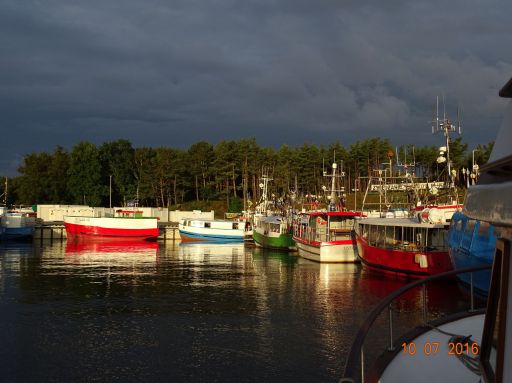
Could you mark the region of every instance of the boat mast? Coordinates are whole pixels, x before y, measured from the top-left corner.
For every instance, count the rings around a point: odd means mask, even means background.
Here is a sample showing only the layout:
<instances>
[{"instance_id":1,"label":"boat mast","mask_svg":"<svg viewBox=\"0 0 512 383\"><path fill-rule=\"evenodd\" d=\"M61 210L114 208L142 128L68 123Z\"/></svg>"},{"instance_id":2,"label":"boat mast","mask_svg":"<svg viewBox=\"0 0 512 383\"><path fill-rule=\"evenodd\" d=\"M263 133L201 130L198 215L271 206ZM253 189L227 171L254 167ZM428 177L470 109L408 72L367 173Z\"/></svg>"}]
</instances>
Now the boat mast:
<instances>
[{"instance_id":1,"label":"boat mast","mask_svg":"<svg viewBox=\"0 0 512 383\"><path fill-rule=\"evenodd\" d=\"M440 164L446 162L447 164L447 169L449 184L450 189L455 187L455 176L452 172L452 163L450 157L450 151L449 147L450 139L450 133L456 132L460 135L461 134L460 113L460 108L457 109L457 125L453 124L451 120L446 117L445 104L443 95L443 118L440 120L439 113L439 97L436 97L436 111L435 118L432 122L432 134L442 132L445 138L445 146L440 147L440 154L436 161Z\"/></svg>"},{"instance_id":2,"label":"boat mast","mask_svg":"<svg viewBox=\"0 0 512 383\"><path fill-rule=\"evenodd\" d=\"M9 178L5 177L5 187L3 195L4 197L4 206L7 207L7 202L8 186L8 179Z\"/></svg>"},{"instance_id":3,"label":"boat mast","mask_svg":"<svg viewBox=\"0 0 512 383\"><path fill-rule=\"evenodd\" d=\"M268 169L267 171L263 171L263 174L261 178L262 181L259 185L262 190L261 202L260 202L256 208L256 212L263 214L267 214L268 202L268 182L273 179L271 179L268 175Z\"/></svg>"},{"instance_id":4,"label":"boat mast","mask_svg":"<svg viewBox=\"0 0 512 383\"><path fill-rule=\"evenodd\" d=\"M332 174L330 175L331 179L331 187L329 191L326 186L322 186L322 190L325 192L330 192L329 198L329 202L328 211L335 211L340 196L336 193L338 192L344 198L343 192L345 191L342 185L338 190L336 187L336 179L344 177L346 175L343 171L343 161L341 161L341 167L339 175L337 173L337 168L338 166L335 159L335 153L334 156L334 160L332 164ZM324 169L323 173L324 177L329 177Z\"/></svg>"}]
</instances>

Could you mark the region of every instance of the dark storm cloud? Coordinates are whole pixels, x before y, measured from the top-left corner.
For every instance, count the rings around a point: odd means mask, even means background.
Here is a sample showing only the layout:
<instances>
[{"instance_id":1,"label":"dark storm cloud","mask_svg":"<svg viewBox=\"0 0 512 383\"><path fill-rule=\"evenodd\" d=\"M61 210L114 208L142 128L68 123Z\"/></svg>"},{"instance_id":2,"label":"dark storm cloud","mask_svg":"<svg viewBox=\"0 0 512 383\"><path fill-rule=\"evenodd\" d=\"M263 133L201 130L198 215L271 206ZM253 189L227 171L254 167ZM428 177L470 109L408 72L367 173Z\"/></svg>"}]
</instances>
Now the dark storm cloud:
<instances>
[{"instance_id":1,"label":"dark storm cloud","mask_svg":"<svg viewBox=\"0 0 512 383\"><path fill-rule=\"evenodd\" d=\"M395 143L433 144L441 140L430 135L429 121L435 96L445 94L449 114L454 117L457 104L462 104L465 141L474 144L493 140L505 102L497 98L497 90L512 74L512 53L508 48L512 27L509 21L512 5L504 1L378 1L234 0L114 1L14 1L0 0L0 125L4 134L0 149L0 173L13 174L23 155L32 151L50 151L58 144L69 148L83 138L97 143L125 137L136 146L168 145L185 147L200 139L215 141L253 136L263 145L299 144L305 141L323 143L339 140L346 144L374 135L390 138Z\"/></svg>"}]
</instances>

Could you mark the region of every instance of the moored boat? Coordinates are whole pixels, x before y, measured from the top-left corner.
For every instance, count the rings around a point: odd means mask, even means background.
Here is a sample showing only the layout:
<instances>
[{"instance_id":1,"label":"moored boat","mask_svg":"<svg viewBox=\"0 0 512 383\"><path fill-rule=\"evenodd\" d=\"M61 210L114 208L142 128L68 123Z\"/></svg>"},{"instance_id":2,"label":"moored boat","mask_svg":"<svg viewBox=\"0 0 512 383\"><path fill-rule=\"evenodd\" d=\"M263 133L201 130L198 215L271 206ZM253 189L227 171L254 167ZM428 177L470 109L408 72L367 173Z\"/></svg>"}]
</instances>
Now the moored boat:
<instances>
[{"instance_id":1,"label":"moored boat","mask_svg":"<svg viewBox=\"0 0 512 383\"><path fill-rule=\"evenodd\" d=\"M453 214L448 235L449 254L454 268L459 269L476 266L485 265L492 265L496 244L496 238L494 226L488 222L472 219L461 212L457 212ZM487 296L490 283L490 270L485 270L474 273L472 277L468 274L458 274L457 278L466 286L473 284L476 291Z\"/></svg>"},{"instance_id":2,"label":"moored boat","mask_svg":"<svg viewBox=\"0 0 512 383\"><path fill-rule=\"evenodd\" d=\"M68 238L76 237L93 238L101 239L102 238L108 238L112 239L117 238L128 238L144 240L156 240L159 234L158 223L158 219L153 217L143 217L134 215L130 217L125 216L117 217L96 217L74 216L64 216L64 223Z\"/></svg>"},{"instance_id":3,"label":"moored boat","mask_svg":"<svg viewBox=\"0 0 512 383\"><path fill-rule=\"evenodd\" d=\"M293 238L292 227L286 218L278 215L272 215L267 217L261 217L256 223L256 225L253 230L253 237L256 245L265 248L277 250L294 251L298 249Z\"/></svg>"},{"instance_id":4,"label":"moored boat","mask_svg":"<svg viewBox=\"0 0 512 383\"><path fill-rule=\"evenodd\" d=\"M0 234L1 239L6 240L30 240L33 236L35 228L35 217L28 213L17 211L10 211L8 210L2 214L0 218L0 227L2 228Z\"/></svg>"},{"instance_id":5,"label":"moored boat","mask_svg":"<svg viewBox=\"0 0 512 383\"><path fill-rule=\"evenodd\" d=\"M364 265L372 269L382 272L409 277L420 278L451 270L452 266L446 244L447 229L448 225L444 223L432 223L426 220L421 221L416 218L369 218L356 222L355 230L359 257Z\"/></svg>"},{"instance_id":6,"label":"moored boat","mask_svg":"<svg viewBox=\"0 0 512 383\"><path fill-rule=\"evenodd\" d=\"M423 324L397 339L393 331L393 300L406 291L428 281L434 281L438 275L422 281L416 281L390 295L377 306L363 323L351 348L345 369L344 378L339 382L433 382L512 382L512 376L512 325L512 261L512 203L510 197L512 190L512 102L508 103L504 124L498 134L489 162L481 168L479 182L468 189L463 212L470 219L493 225L496 235L496 247L492 267L491 280L486 310L474 310L472 293L470 309L430 322L425 307L428 297L424 294ZM365 339L372 326L383 310L389 311L389 347L368 370L363 350ZM500 96L512 98L512 78L500 92ZM462 270L467 273L480 271L488 265ZM440 276L456 273L456 270Z\"/></svg>"},{"instance_id":7,"label":"moored boat","mask_svg":"<svg viewBox=\"0 0 512 383\"><path fill-rule=\"evenodd\" d=\"M179 224L179 232L182 241L208 241L231 242L242 242L246 238L251 237L251 232L249 222L245 221L237 221L214 219L215 220L203 219L182 219Z\"/></svg>"},{"instance_id":8,"label":"moored boat","mask_svg":"<svg viewBox=\"0 0 512 383\"><path fill-rule=\"evenodd\" d=\"M299 255L307 259L319 262L357 262L357 248L353 230L355 220L360 216L360 212L340 211L331 211L329 212L316 212L306 213L296 219L294 225L293 238L299 250Z\"/></svg>"}]
</instances>

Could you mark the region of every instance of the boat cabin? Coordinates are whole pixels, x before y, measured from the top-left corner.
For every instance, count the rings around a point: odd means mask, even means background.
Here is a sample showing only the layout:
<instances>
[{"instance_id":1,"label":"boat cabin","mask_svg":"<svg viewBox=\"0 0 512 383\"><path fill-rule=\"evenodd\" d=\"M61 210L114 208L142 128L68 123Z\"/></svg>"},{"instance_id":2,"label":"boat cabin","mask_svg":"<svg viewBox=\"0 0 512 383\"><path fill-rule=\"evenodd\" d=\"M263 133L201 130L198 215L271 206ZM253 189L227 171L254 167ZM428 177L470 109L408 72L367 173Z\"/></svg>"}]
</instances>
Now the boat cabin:
<instances>
[{"instance_id":1,"label":"boat cabin","mask_svg":"<svg viewBox=\"0 0 512 383\"><path fill-rule=\"evenodd\" d=\"M270 233L281 234L289 234L289 226L285 218L274 216L266 217L257 221L257 227L263 229L264 236Z\"/></svg>"},{"instance_id":2,"label":"boat cabin","mask_svg":"<svg viewBox=\"0 0 512 383\"><path fill-rule=\"evenodd\" d=\"M188 227L200 228L211 229L236 230L244 230L245 222L240 222L228 220L210 220L186 219L182 221L182 225Z\"/></svg>"},{"instance_id":3,"label":"boat cabin","mask_svg":"<svg viewBox=\"0 0 512 383\"><path fill-rule=\"evenodd\" d=\"M298 218L294 226L294 236L312 241L325 242L340 240L351 237L356 220L361 216L359 212L316 212L303 215Z\"/></svg>"},{"instance_id":4,"label":"boat cabin","mask_svg":"<svg viewBox=\"0 0 512 383\"><path fill-rule=\"evenodd\" d=\"M395 219L390 218L382 219L379 218L375 219L369 218L357 222L357 231L360 238L366 241L368 245L385 249L394 250L427 252L436 251L448 251L446 243L447 231L445 225L438 225L426 224L417 222L412 219L403 218Z\"/></svg>"},{"instance_id":5,"label":"boat cabin","mask_svg":"<svg viewBox=\"0 0 512 383\"><path fill-rule=\"evenodd\" d=\"M115 211L115 217L122 218L142 218L143 216L143 211L139 210L127 209L119 209Z\"/></svg>"}]
</instances>

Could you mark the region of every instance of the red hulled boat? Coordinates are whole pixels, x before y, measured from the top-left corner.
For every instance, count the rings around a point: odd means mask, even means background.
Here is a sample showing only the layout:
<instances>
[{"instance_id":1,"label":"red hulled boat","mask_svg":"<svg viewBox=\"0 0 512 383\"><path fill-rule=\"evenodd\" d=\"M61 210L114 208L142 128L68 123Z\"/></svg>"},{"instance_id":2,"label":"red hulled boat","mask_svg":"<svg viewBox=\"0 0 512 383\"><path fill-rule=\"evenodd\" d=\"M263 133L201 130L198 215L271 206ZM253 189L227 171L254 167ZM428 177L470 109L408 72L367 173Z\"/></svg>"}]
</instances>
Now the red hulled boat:
<instances>
[{"instance_id":1,"label":"red hulled boat","mask_svg":"<svg viewBox=\"0 0 512 383\"><path fill-rule=\"evenodd\" d=\"M435 274L451 270L452 266L449 255L446 240L448 223L432 223L425 219L419 220L415 218L369 218L356 222L355 230L359 257L364 265L381 272L416 278L423 278Z\"/></svg>"},{"instance_id":2,"label":"red hulled boat","mask_svg":"<svg viewBox=\"0 0 512 383\"><path fill-rule=\"evenodd\" d=\"M142 217L135 211L129 217L127 213L133 211L122 211L122 216L118 217L95 217L73 216L64 216L64 222L68 238L69 237L106 238L112 239L117 238L127 238L145 240L156 240L159 234L158 223L158 219L153 217Z\"/></svg>"}]
</instances>

